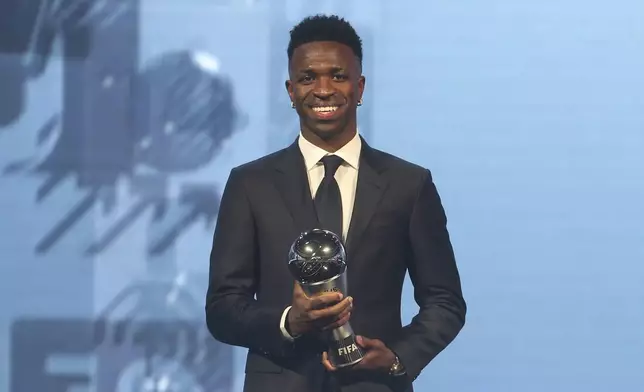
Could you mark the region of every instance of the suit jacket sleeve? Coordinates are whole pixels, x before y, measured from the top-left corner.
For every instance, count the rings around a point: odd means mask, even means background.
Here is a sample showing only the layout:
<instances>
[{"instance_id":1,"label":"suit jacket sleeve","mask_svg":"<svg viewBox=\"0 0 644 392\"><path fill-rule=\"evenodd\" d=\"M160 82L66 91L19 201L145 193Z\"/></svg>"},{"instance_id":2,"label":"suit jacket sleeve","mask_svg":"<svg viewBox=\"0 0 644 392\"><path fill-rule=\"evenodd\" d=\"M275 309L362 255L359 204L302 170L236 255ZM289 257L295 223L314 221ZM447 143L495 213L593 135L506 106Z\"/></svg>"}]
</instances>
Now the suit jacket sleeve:
<instances>
[{"instance_id":1,"label":"suit jacket sleeve","mask_svg":"<svg viewBox=\"0 0 644 392\"><path fill-rule=\"evenodd\" d=\"M409 231L410 239L410 255L408 259L408 269L414 288L414 296L420 311L389 346L396 353L411 379L415 380L425 366L445 348L457 335L465 323L466 305L462 295L460 279L446 225L446 216L430 173L428 172L422 183L411 215Z\"/></svg>"},{"instance_id":2,"label":"suit jacket sleeve","mask_svg":"<svg viewBox=\"0 0 644 392\"><path fill-rule=\"evenodd\" d=\"M258 242L252 210L239 169L232 169L222 196L210 257L209 285L206 298L206 319L209 330L214 338L224 343L248 348L266 354L283 355L289 342L283 338L280 328L280 320L284 309L269 307L258 302L255 298L258 282L258 268L257 264Z\"/></svg>"}]
</instances>

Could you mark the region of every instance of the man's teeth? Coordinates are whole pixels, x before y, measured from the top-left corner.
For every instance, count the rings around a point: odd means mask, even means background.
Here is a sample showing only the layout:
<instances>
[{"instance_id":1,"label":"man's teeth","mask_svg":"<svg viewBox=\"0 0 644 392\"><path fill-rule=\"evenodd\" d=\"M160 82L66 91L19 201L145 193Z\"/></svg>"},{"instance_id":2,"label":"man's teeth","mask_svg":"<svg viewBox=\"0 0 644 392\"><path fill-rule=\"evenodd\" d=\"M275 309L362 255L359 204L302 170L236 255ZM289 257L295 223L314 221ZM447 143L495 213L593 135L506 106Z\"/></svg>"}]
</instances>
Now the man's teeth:
<instances>
[{"instance_id":1,"label":"man's teeth","mask_svg":"<svg viewBox=\"0 0 644 392\"><path fill-rule=\"evenodd\" d=\"M328 106L326 107L313 107L313 110L316 112L332 112L338 109L338 106Z\"/></svg>"}]
</instances>

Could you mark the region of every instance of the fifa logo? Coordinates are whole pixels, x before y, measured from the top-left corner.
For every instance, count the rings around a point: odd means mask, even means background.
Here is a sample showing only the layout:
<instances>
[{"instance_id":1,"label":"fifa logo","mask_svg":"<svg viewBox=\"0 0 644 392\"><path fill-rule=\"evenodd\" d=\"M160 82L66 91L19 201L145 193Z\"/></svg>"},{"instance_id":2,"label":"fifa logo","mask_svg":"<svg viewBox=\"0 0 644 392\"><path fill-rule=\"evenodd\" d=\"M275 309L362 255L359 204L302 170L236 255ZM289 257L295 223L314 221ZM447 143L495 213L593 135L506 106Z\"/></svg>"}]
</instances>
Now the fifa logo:
<instances>
[{"instance_id":1,"label":"fifa logo","mask_svg":"<svg viewBox=\"0 0 644 392\"><path fill-rule=\"evenodd\" d=\"M355 343L350 345L338 348L338 354L339 356L348 355L353 352L357 351L358 349Z\"/></svg>"}]
</instances>

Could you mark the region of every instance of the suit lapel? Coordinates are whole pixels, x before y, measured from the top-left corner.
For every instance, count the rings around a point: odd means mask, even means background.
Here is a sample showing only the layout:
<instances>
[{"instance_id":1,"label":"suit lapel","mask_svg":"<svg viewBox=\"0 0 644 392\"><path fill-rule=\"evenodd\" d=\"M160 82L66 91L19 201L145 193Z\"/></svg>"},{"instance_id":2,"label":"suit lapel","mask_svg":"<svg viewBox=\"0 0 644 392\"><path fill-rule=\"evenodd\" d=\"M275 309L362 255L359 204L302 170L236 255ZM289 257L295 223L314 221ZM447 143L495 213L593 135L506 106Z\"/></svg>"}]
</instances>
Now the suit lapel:
<instances>
[{"instance_id":1,"label":"suit lapel","mask_svg":"<svg viewBox=\"0 0 644 392\"><path fill-rule=\"evenodd\" d=\"M275 184L285 203L296 225L297 229L301 231L308 230L318 227L319 223L311 195L304 160L296 141L294 144L283 150L277 158L273 173Z\"/></svg>"},{"instance_id":2,"label":"suit lapel","mask_svg":"<svg viewBox=\"0 0 644 392\"><path fill-rule=\"evenodd\" d=\"M375 155L377 154L363 139L359 167L355 200L352 216L346 243L347 251L355 249L369 224L386 189L387 183L382 174L385 169Z\"/></svg>"}]
</instances>

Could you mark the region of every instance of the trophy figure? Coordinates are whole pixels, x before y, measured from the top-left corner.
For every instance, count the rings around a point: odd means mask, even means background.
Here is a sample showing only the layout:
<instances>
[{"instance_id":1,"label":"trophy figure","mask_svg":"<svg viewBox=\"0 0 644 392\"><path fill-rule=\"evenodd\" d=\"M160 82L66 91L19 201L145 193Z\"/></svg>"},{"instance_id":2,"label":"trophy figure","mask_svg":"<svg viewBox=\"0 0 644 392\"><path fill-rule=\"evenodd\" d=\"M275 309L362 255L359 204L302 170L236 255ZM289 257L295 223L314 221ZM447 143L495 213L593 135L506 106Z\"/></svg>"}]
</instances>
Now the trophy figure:
<instances>
[{"instance_id":1,"label":"trophy figure","mask_svg":"<svg viewBox=\"0 0 644 392\"><path fill-rule=\"evenodd\" d=\"M289 270L302 288L306 295L310 297L328 292L341 292L345 297L347 293L346 256L344 247L339 237L330 231L319 229L315 229L302 233L292 244L289 254ZM346 367L357 363L362 359L364 354L356 342L355 335L349 323L347 323L328 332L326 337L329 345L329 359L334 366L338 368Z\"/></svg>"}]
</instances>

